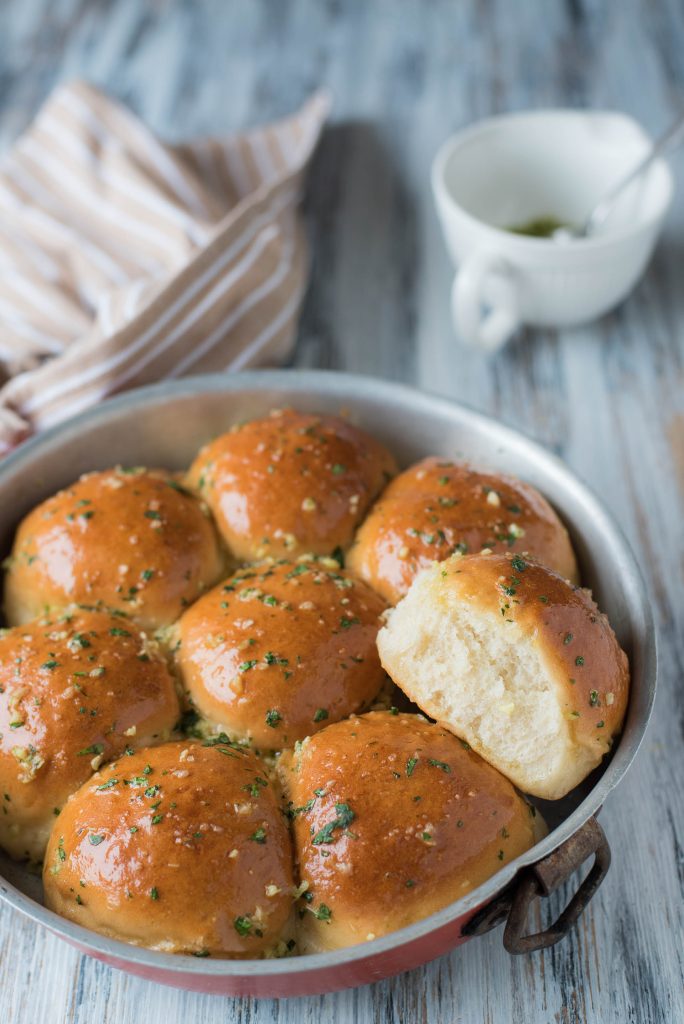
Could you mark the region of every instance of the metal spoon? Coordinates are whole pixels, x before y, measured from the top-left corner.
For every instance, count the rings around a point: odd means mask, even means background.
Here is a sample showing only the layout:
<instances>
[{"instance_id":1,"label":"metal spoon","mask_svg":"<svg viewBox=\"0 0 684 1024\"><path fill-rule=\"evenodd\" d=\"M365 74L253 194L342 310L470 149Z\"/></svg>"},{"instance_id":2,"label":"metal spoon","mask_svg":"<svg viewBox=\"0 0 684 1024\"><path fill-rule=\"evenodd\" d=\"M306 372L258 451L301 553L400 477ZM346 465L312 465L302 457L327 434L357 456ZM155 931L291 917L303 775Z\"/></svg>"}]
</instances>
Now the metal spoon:
<instances>
[{"instance_id":1,"label":"metal spoon","mask_svg":"<svg viewBox=\"0 0 684 1024\"><path fill-rule=\"evenodd\" d=\"M599 201L590 212L580 226L565 226L553 232L552 238L557 241L566 241L572 239L590 237L604 223L622 192L647 171L655 160L676 148L684 139L684 113L682 113L652 145L650 149L638 164L624 177L617 182Z\"/></svg>"}]
</instances>

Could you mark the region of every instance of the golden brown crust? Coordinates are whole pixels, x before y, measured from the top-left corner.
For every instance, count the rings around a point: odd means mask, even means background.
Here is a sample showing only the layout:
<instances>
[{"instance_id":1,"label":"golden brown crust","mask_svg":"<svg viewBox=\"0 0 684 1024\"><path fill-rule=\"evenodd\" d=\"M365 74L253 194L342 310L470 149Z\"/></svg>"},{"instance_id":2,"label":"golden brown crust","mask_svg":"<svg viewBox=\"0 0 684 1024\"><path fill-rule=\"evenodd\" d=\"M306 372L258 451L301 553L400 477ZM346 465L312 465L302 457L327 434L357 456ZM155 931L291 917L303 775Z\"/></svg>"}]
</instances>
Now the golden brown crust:
<instances>
[{"instance_id":1,"label":"golden brown crust","mask_svg":"<svg viewBox=\"0 0 684 1024\"><path fill-rule=\"evenodd\" d=\"M145 628L152 629L172 623L187 605L221 576L223 562L213 524L194 495L184 490L170 475L159 471L113 469L84 475L76 483L40 504L19 524L5 585L5 608L8 622L16 624L73 603L89 605L102 604L126 613Z\"/></svg>"},{"instance_id":2,"label":"golden brown crust","mask_svg":"<svg viewBox=\"0 0 684 1024\"><path fill-rule=\"evenodd\" d=\"M396 470L394 458L380 443L344 419L327 415L308 415L289 409L240 425L210 443L199 453L190 470L189 480L210 505L227 545L239 560L251 561L267 557L292 557L304 552L330 556L338 547L346 550L369 505Z\"/></svg>"},{"instance_id":3,"label":"golden brown crust","mask_svg":"<svg viewBox=\"0 0 684 1024\"><path fill-rule=\"evenodd\" d=\"M348 567L368 582L391 603L395 604L406 592L418 572L435 561L442 561L453 553L479 552L483 548L499 551L528 552L573 582L578 582L578 571L567 531L547 501L530 485L505 474L483 472L465 464L429 457L406 470L391 482L360 528L347 559Z\"/></svg>"},{"instance_id":4,"label":"golden brown crust","mask_svg":"<svg viewBox=\"0 0 684 1024\"><path fill-rule=\"evenodd\" d=\"M532 559L507 553L455 558L441 567L444 586L456 589L460 598L491 612L504 624L510 621L517 624L525 637L533 637L558 682L559 698L563 712L569 723L571 734L577 743L597 749L597 762L610 748L613 736L620 730L626 710L629 692L629 664L605 615L601 613L588 590L571 585L557 574Z\"/></svg>"},{"instance_id":5,"label":"golden brown crust","mask_svg":"<svg viewBox=\"0 0 684 1024\"><path fill-rule=\"evenodd\" d=\"M528 848L536 841L533 813L507 780L464 746L451 733L414 715L374 712L330 726L306 742L296 754L283 757L281 770L289 800L301 880L307 885L302 911L303 950L338 948L379 936L414 922L460 898Z\"/></svg>"},{"instance_id":6,"label":"golden brown crust","mask_svg":"<svg viewBox=\"0 0 684 1024\"><path fill-rule=\"evenodd\" d=\"M5 631L0 640L0 844L14 856L40 860L52 825L69 795L90 778L101 762L129 750L167 737L179 718L179 707L174 685L161 654L128 620L108 613L76 610L61 617L45 618Z\"/></svg>"},{"instance_id":7,"label":"golden brown crust","mask_svg":"<svg viewBox=\"0 0 684 1024\"><path fill-rule=\"evenodd\" d=\"M240 958L255 957L277 944L291 914L293 885L290 836L263 763L251 752L222 741L208 746L181 741L142 751L106 767L70 799L54 827L46 855L44 877L46 906L81 925L128 942L170 952Z\"/></svg>"},{"instance_id":8,"label":"golden brown crust","mask_svg":"<svg viewBox=\"0 0 684 1024\"><path fill-rule=\"evenodd\" d=\"M261 749L280 749L370 704L386 678L381 668L375 642L385 604L369 586L340 569L334 561L325 559L293 562L265 563L239 572L206 595L183 615L175 631L180 642L174 657L193 706L203 717L234 735L248 737Z\"/></svg>"}]
</instances>

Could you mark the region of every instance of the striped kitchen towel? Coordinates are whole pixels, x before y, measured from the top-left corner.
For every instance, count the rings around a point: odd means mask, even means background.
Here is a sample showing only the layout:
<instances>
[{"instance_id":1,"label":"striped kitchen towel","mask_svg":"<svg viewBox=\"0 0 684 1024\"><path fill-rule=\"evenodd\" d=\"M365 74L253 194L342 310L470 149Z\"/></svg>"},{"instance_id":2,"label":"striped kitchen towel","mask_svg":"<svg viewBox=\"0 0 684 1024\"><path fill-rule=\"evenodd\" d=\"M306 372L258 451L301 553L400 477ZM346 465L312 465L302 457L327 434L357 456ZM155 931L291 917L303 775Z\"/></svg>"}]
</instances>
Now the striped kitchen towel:
<instances>
[{"instance_id":1,"label":"striped kitchen towel","mask_svg":"<svg viewBox=\"0 0 684 1024\"><path fill-rule=\"evenodd\" d=\"M49 426L122 389L187 374L238 369L283 361L291 350L308 271L307 249L298 210L304 174L327 115L328 97L317 93L294 117L231 138L208 138L180 145L163 144L132 113L87 83L75 82L57 88L28 130L0 161L0 455L33 432Z\"/></svg>"}]
</instances>

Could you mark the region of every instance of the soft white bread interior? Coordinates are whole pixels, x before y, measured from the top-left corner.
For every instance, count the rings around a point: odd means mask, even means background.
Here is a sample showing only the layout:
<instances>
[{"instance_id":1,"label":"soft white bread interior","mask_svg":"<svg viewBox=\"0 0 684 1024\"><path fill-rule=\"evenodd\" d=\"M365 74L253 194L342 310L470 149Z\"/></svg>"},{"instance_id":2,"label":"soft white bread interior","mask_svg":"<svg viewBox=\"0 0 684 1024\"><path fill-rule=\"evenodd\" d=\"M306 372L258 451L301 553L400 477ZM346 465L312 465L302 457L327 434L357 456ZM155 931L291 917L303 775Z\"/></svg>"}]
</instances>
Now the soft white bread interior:
<instances>
[{"instance_id":1,"label":"soft white bread interior","mask_svg":"<svg viewBox=\"0 0 684 1024\"><path fill-rule=\"evenodd\" d=\"M394 681L422 710L462 738L523 791L547 799L561 798L602 761L622 723L628 698L629 673L627 660L605 616L600 613L588 591L575 587L544 566L519 555L481 554L453 557L421 573L377 637L382 664Z\"/></svg>"}]
</instances>

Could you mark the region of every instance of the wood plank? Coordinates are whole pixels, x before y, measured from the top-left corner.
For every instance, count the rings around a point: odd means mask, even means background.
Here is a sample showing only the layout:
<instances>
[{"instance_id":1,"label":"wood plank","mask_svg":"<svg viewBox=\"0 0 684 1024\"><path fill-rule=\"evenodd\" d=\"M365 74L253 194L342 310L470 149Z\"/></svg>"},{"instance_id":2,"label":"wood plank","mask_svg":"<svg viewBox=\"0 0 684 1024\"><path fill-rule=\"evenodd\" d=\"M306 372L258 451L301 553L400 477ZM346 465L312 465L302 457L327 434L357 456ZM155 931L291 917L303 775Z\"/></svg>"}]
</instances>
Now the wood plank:
<instances>
[{"instance_id":1,"label":"wood plank","mask_svg":"<svg viewBox=\"0 0 684 1024\"><path fill-rule=\"evenodd\" d=\"M493 361L456 346L449 323L448 296L451 275L429 193L428 168L435 149L451 131L491 112L549 105L587 105L623 108L657 131L677 111L684 84L684 7L676 0L612 4L606 0L448 2L318 3L312 0L140 4L133 0L107 5L75 0L11 0L0 6L0 147L19 134L56 81L79 73L104 84L170 137L226 130L287 112L322 82L335 93L334 119L314 163L306 205L315 256L295 364L353 370L410 382L473 404L535 436L564 457L602 496L636 548L652 595L660 639L660 691L654 720L635 768L611 799L602 816L615 858L607 881L571 939L552 951L512 960L503 950L499 931L410 974L359 990L312 999L279 1002L212 998L153 986L84 958L53 937L0 907L0 1019L8 1024L49 1021L168 1024L198 1020L223 1024L377 1022L580 1024L672 1022L684 1019L683 971L684 790L682 701L683 656L684 508L684 202L676 201L662 245L643 283L620 310L598 323L568 333L526 332ZM684 156L672 160L681 181ZM558 911L564 893L549 902Z\"/></svg>"}]
</instances>

